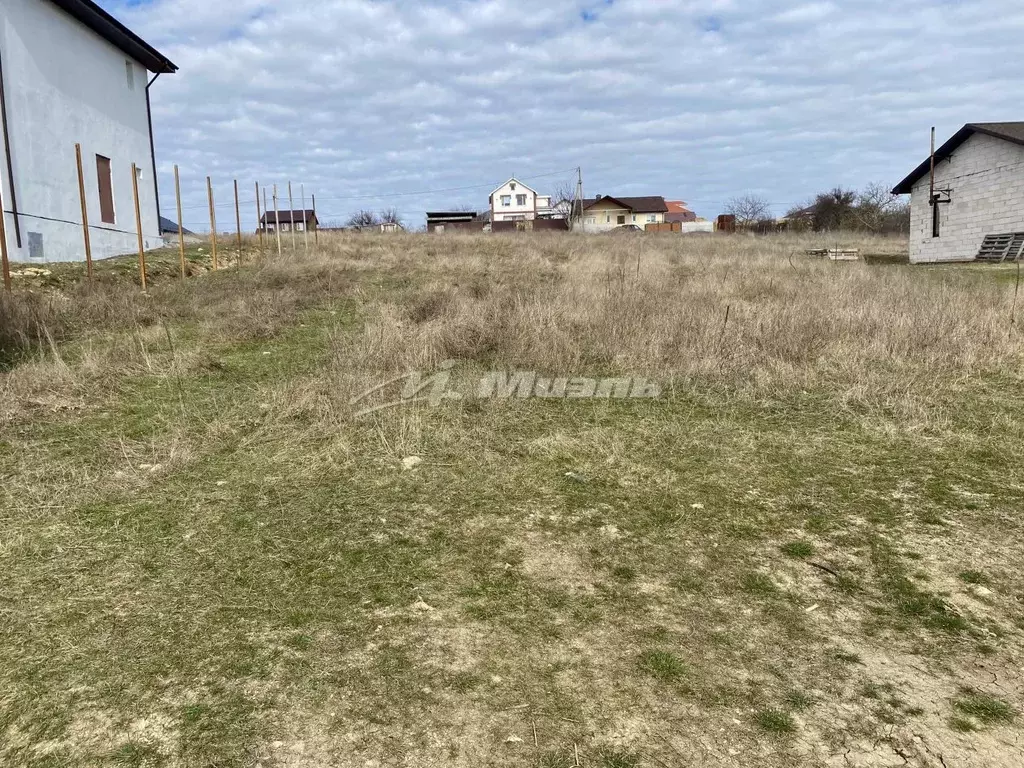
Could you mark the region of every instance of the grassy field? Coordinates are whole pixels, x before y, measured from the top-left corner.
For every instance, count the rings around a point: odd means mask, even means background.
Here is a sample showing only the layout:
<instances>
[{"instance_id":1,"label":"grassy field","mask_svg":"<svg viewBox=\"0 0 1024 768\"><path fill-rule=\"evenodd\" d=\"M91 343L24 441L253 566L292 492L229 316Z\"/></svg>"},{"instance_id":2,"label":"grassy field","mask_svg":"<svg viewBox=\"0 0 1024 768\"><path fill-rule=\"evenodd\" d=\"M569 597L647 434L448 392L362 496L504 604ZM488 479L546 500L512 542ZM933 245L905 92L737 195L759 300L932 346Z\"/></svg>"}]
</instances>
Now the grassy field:
<instances>
[{"instance_id":1,"label":"grassy field","mask_svg":"<svg viewBox=\"0 0 1024 768\"><path fill-rule=\"evenodd\" d=\"M18 275L14 297L0 299L0 759L4 766L595 766L1020 766L1024 651L1022 351L1016 268L819 262L802 255L813 238L489 236L326 237L317 252L262 256L250 242L239 267L207 272L207 251L190 250L190 279L177 280L177 251L154 255L150 293L139 294L131 259L104 263L91 287L78 266L53 266L48 275ZM395 406L357 418L362 407L398 398L401 382L354 403L361 394L410 371L437 372L450 359L452 387L468 392L488 371L533 371L542 376L639 376L659 383L657 399L477 398ZM901 242L846 240L872 253L899 253Z\"/></svg>"}]
</instances>

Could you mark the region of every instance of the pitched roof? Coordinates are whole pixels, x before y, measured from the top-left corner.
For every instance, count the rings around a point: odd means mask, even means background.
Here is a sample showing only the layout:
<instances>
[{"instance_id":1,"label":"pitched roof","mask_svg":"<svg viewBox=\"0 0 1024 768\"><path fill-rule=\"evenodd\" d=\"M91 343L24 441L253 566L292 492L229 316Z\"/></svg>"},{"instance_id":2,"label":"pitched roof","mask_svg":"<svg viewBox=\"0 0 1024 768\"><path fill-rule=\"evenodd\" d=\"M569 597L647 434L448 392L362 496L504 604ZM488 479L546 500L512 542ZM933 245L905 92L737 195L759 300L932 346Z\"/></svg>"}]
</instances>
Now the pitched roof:
<instances>
[{"instance_id":1,"label":"pitched roof","mask_svg":"<svg viewBox=\"0 0 1024 768\"><path fill-rule=\"evenodd\" d=\"M520 186L532 192L536 195L537 191L525 184L513 176L505 182L496 188L492 191L491 196L497 192L505 186L512 182L514 182Z\"/></svg>"},{"instance_id":2,"label":"pitched roof","mask_svg":"<svg viewBox=\"0 0 1024 768\"><path fill-rule=\"evenodd\" d=\"M277 212L271 211L265 212L261 219L261 224L275 224L278 220L282 223L304 222L307 223L314 219L315 213L311 208L307 210L282 210Z\"/></svg>"},{"instance_id":3,"label":"pitched roof","mask_svg":"<svg viewBox=\"0 0 1024 768\"><path fill-rule=\"evenodd\" d=\"M164 216L159 216L159 222L161 234L170 234L177 235L179 230L178 224L174 221ZM194 235L195 233L186 228L182 227L182 235Z\"/></svg>"},{"instance_id":4,"label":"pitched roof","mask_svg":"<svg viewBox=\"0 0 1024 768\"><path fill-rule=\"evenodd\" d=\"M635 213L665 213L669 211L663 196L620 197L601 196L594 199L585 199L583 209L587 210L600 202L609 201L617 203Z\"/></svg>"},{"instance_id":5,"label":"pitched roof","mask_svg":"<svg viewBox=\"0 0 1024 768\"><path fill-rule=\"evenodd\" d=\"M668 210L667 213L691 213L692 211L688 207L686 203L682 201L665 201Z\"/></svg>"},{"instance_id":6,"label":"pitched roof","mask_svg":"<svg viewBox=\"0 0 1024 768\"><path fill-rule=\"evenodd\" d=\"M173 74L179 67L91 0L50 0L57 6L115 46L129 56L145 66L151 72L162 74Z\"/></svg>"},{"instance_id":7,"label":"pitched roof","mask_svg":"<svg viewBox=\"0 0 1024 768\"><path fill-rule=\"evenodd\" d=\"M945 143L935 151L935 163L947 159L968 139L976 133L992 136L1020 145L1024 145L1024 122L1004 122L1000 123L971 123L967 124ZM909 194L916 183L930 172L931 157L924 160L915 170L891 190L893 194Z\"/></svg>"}]
</instances>

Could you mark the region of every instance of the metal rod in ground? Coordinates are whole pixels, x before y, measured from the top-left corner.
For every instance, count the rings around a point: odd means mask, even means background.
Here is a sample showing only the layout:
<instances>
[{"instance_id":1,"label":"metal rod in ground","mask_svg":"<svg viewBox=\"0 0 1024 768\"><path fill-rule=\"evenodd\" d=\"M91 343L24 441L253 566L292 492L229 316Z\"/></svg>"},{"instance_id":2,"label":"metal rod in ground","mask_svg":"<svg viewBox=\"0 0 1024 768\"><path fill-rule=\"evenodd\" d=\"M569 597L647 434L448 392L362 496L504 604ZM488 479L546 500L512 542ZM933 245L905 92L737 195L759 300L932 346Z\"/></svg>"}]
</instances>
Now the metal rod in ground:
<instances>
[{"instance_id":1,"label":"metal rod in ground","mask_svg":"<svg viewBox=\"0 0 1024 768\"><path fill-rule=\"evenodd\" d=\"M207 176L207 181L211 231L211 261L213 270L218 270L217 251L217 229L215 208L211 177Z\"/></svg>"},{"instance_id":2,"label":"metal rod in ground","mask_svg":"<svg viewBox=\"0 0 1024 768\"><path fill-rule=\"evenodd\" d=\"M318 249L318 223L316 211L316 207L315 194L313 194L311 202L312 208L312 219L314 227L314 244Z\"/></svg>"},{"instance_id":3,"label":"metal rod in ground","mask_svg":"<svg viewBox=\"0 0 1024 768\"><path fill-rule=\"evenodd\" d=\"M262 255L264 247L264 228L262 220L262 213L260 209L260 188L258 180L255 184L256 194L257 220L258 229L257 230L259 241L260 250ZM265 207L265 200L264 202L264 209Z\"/></svg>"},{"instance_id":4,"label":"metal rod in ground","mask_svg":"<svg viewBox=\"0 0 1024 768\"><path fill-rule=\"evenodd\" d=\"M4 289L7 293L11 293L11 278L8 251L5 216L3 205L2 192L2 185L0 185L0 269L2 269L3 281Z\"/></svg>"},{"instance_id":5,"label":"metal rod in ground","mask_svg":"<svg viewBox=\"0 0 1024 768\"><path fill-rule=\"evenodd\" d=\"M174 166L175 189L179 242L180 277L183 281L186 276L186 265L182 216L182 211L180 190L179 171L178 166Z\"/></svg>"},{"instance_id":6,"label":"metal rod in ground","mask_svg":"<svg viewBox=\"0 0 1024 768\"><path fill-rule=\"evenodd\" d=\"M238 185L238 181L234 179L234 195L236 214L236 225L238 252L238 264L240 267L242 260L243 252L242 233L241 229L240 212Z\"/></svg>"},{"instance_id":7,"label":"metal rod in ground","mask_svg":"<svg viewBox=\"0 0 1024 768\"><path fill-rule=\"evenodd\" d=\"M262 191L263 197L263 204L264 216L266 219L266 224L261 225L261 241L266 232L266 227L270 222L270 210L267 203L267 191L265 186Z\"/></svg>"},{"instance_id":8,"label":"metal rod in ground","mask_svg":"<svg viewBox=\"0 0 1024 768\"><path fill-rule=\"evenodd\" d=\"M87 207L87 201L82 160L81 145L76 143L77 174L79 187L82 218L83 233L87 272L87 276L90 281L93 279L93 267Z\"/></svg>"},{"instance_id":9,"label":"metal rod in ground","mask_svg":"<svg viewBox=\"0 0 1024 768\"><path fill-rule=\"evenodd\" d=\"M146 265L140 206L138 186L138 172L137 165L133 162L132 167L133 193L137 234L139 265L141 286L144 293L147 289Z\"/></svg>"},{"instance_id":10,"label":"metal rod in ground","mask_svg":"<svg viewBox=\"0 0 1024 768\"><path fill-rule=\"evenodd\" d=\"M289 204L290 210L289 214L290 220L291 243L293 254L296 249L295 225L294 216L295 212L292 191L292 185L289 180L288 185Z\"/></svg>"},{"instance_id":11,"label":"metal rod in ground","mask_svg":"<svg viewBox=\"0 0 1024 768\"><path fill-rule=\"evenodd\" d=\"M282 248L280 230L280 225L279 208L276 183L273 188L273 199L275 215L275 231L277 243L277 248L279 257L282 257Z\"/></svg>"},{"instance_id":12,"label":"metal rod in ground","mask_svg":"<svg viewBox=\"0 0 1024 768\"><path fill-rule=\"evenodd\" d=\"M304 190L304 185L300 185L301 199L303 221L304 247L307 256L309 251L308 244L308 234L309 220L306 216L306 208L305 210L306 200Z\"/></svg>"}]
</instances>

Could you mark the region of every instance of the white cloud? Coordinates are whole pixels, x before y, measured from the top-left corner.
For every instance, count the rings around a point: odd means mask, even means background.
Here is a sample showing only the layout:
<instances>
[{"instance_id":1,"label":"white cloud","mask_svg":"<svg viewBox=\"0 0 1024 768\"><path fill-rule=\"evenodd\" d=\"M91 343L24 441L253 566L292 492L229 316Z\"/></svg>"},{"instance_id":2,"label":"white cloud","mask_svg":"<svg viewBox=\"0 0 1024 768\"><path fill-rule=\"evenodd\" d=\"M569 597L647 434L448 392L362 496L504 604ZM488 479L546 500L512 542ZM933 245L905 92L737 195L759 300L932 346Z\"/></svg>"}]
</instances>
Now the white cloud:
<instances>
[{"instance_id":1,"label":"white cloud","mask_svg":"<svg viewBox=\"0 0 1024 768\"><path fill-rule=\"evenodd\" d=\"M689 200L702 215L715 216L729 197L751 190L766 195L781 210L829 186L898 180L923 158L930 124L947 137L966 121L1016 120L1024 89L1014 66L1024 25L1024 8L1012 0L815 2L656 0L296 0L284 3L261 0L155 0L142 4L103 0L103 5L177 62L182 70L154 85L154 114L165 201L172 186L165 181L173 163L181 164L190 224L202 226L206 174L226 193L235 177L249 190L253 180L303 183L329 218L343 218L355 208L396 206L416 225L425 209L466 203L485 208L488 186L516 173L524 177L582 166L588 192L662 195ZM479 190L372 199L360 196L472 186ZM569 177L567 173L536 181L542 189Z\"/></svg>"}]
</instances>

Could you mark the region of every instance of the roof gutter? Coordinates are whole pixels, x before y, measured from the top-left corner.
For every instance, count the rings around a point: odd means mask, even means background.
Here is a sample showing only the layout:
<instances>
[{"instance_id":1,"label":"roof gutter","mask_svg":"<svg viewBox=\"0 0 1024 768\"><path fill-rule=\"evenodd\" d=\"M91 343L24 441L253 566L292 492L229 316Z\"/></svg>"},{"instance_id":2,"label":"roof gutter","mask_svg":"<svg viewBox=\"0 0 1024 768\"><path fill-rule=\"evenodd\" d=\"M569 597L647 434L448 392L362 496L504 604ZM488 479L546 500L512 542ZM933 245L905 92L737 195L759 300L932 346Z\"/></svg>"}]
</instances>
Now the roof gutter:
<instances>
[{"instance_id":1,"label":"roof gutter","mask_svg":"<svg viewBox=\"0 0 1024 768\"><path fill-rule=\"evenodd\" d=\"M17 248L21 249L22 245L17 198L9 133L2 61L2 51L0 51L0 126L3 132L6 161L10 189L11 209L13 217ZM0 216L5 215L0 209Z\"/></svg>"},{"instance_id":2,"label":"roof gutter","mask_svg":"<svg viewBox=\"0 0 1024 768\"><path fill-rule=\"evenodd\" d=\"M160 225L161 215L155 153L155 145L150 95L150 88L160 76L161 72L157 72L151 80L146 84L146 99L147 117L151 155L153 182L157 214L157 226L159 231Z\"/></svg>"}]
</instances>

